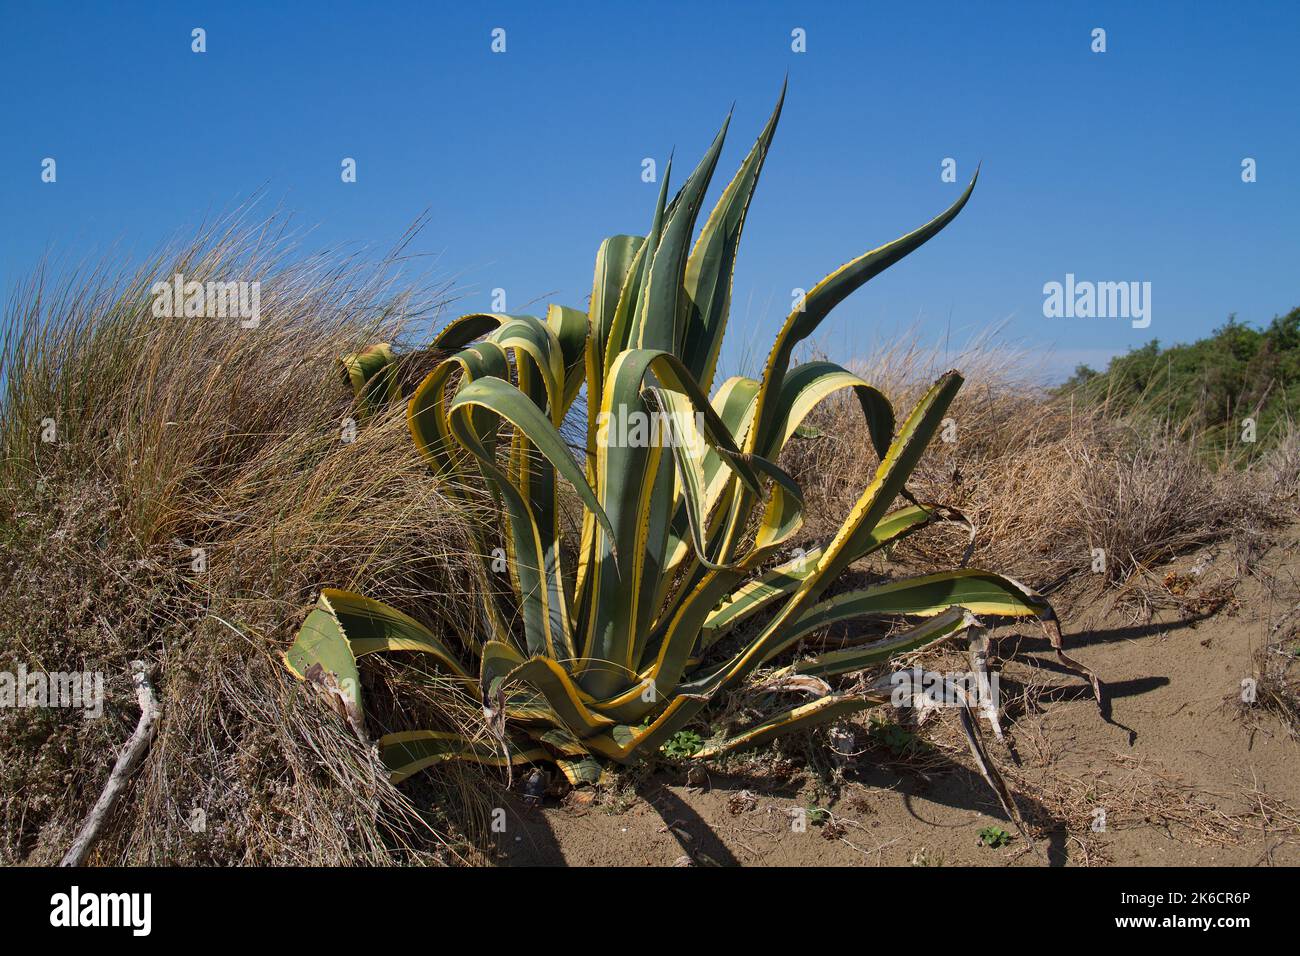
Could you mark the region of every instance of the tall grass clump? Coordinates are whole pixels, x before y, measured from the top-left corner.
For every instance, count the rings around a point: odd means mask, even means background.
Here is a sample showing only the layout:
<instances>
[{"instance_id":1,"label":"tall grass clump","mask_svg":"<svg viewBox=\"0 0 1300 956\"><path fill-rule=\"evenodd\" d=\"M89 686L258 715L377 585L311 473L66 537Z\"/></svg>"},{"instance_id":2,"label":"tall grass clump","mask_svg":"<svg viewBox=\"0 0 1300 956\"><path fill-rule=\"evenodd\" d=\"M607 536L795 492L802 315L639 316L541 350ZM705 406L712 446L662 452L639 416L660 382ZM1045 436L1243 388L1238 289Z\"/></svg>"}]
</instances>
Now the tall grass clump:
<instances>
[{"instance_id":1,"label":"tall grass clump","mask_svg":"<svg viewBox=\"0 0 1300 956\"><path fill-rule=\"evenodd\" d=\"M453 510L407 445L401 416L378 416L350 437L344 419L361 417L336 369L337 358L377 339L401 343L436 317L450 294L446 283L402 279L405 243L379 262L360 253L302 256L276 218L252 227L232 219L130 270L107 266L71 270L55 279L46 267L13 291L5 307L0 376L0 670L103 672L107 688L103 718L48 707L0 710L0 863L58 861L138 718L129 676L133 659L152 664L164 717L142 770L97 845L99 863L373 863L454 859L468 851L481 816L480 783L453 767L426 778L419 806L391 786L368 746L288 678L276 658L295 613L323 582L349 581L436 625L439 615L473 613L462 595L479 567L465 556L467 509L461 500ZM259 281L262 314L256 328L243 328L238 318L156 317L150 287L178 274L188 281ZM379 685L406 679L377 670L374 719L460 728L472 715L427 681L390 695ZM392 698L416 716L384 711Z\"/></svg>"}]
</instances>

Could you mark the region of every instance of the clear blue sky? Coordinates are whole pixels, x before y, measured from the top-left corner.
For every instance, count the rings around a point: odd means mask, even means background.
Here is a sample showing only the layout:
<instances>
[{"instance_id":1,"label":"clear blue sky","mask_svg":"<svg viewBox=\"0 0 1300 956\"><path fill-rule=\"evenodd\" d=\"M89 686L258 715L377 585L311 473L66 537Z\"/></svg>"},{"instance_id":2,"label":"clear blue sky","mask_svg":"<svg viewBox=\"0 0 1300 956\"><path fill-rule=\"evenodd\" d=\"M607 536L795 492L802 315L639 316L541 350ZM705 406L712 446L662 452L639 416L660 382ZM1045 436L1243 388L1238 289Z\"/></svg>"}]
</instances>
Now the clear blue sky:
<instances>
[{"instance_id":1,"label":"clear blue sky","mask_svg":"<svg viewBox=\"0 0 1300 956\"><path fill-rule=\"evenodd\" d=\"M386 247L427 207L432 219L417 244L464 287L463 312L487 308L492 287L506 288L511 311L536 297L583 306L600 237L646 230L656 187L640 182L641 158L677 154L679 176L703 151L733 100L737 107L715 194L750 145L789 71L787 108L749 218L736 278L730 365L764 352L798 285L806 288L849 257L918 225L952 201L961 185L940 182L940 161L955 157L960 181L984 163L974 200L947 232L843 303L825 327L822 348L846 359L915 321L935 341L951 326L953 340L1006 319L1006 338L1053 351L1052 370L1104 359L1155 337L1167 343L1200 337L1233 313L1257 323L1300 303L1300 3L1236 4L532 3L72 4L3 1L0 5L0 278L6 289L49 251L64 262L102 255L115 245L137 256L265 188L269 206L282 202L311 233L309 249L358 241ZM1044 319L1042 285L1070 272L1082 279L1151 281L1153 323L1143 331L1120 319ZM357 159L358 183L341 183L340 160ZM1241 182L1242 157L1258 160L1258 183ZM41 183L41 160L57 158L58 183ZM206 28L208 53L192 54L190 30ZM490 52L492 28L507 30L507 53ZM1092 28L1107 30L1107 53L1090 52ZM791 52L791 29L807 30L807 53Z\"/></svg>"}]
</instances>

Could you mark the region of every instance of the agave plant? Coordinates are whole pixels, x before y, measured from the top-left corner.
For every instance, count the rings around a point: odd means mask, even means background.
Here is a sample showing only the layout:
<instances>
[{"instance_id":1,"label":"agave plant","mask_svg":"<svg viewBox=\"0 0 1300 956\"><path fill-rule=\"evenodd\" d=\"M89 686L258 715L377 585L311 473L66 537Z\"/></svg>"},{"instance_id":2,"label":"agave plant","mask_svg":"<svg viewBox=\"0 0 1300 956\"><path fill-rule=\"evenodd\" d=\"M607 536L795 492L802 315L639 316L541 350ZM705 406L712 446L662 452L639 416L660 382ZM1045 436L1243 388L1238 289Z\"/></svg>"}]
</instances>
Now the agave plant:
<instances>
[{"instance_id":1,"label":"agave plant","mask_svg":"<svg viewBox=\"0 0 1300 956\"><path fill-rule=\"evenodd\" d=\"M378 745L395 781L437 761L463 759L498 765L553 761L574 781L593 780L607 761L627 763L659 749L707 706L821 627L861 618L900 618L907 626L890 637L788 664L778 677L849 675L971 628L983 617L1040 619L1060 654L1059 631L1050 604L1024 586L996 573L962 567L822 597L849 565L938 521L962 520L950 509L916 500L904 487L963 381L955 370L941 376L900 425L886 396L847 369L823 360L792 365L793 351L848 294L940 232L966 206L976 178L947 210L915 231L855 258L815 284L785 321L759 379L731 377L712 390L729 311L733 269L745 216L781 112L780 102L692 243L699 212L721 150L728 123L671 200L665 175L647 235L607 237L599 247L588 310L551 305L544 319L526 315L470 314L451 322L431 345L448 353L410 396L406 414L414 444L450 496L482 496L485 485L497 503L500 524L483 528L477 548L486 563L503 543L511 583L509 601L483 593L487 632L448 642L403 612L350 592L326 588L285 657L290 670L327 688L358 727L363 726L356 660L375 652L423 652L484 702L485 731L473 737L433 730L389 734ZM860 404L880 466L831 541L791 559L805 506L798 485L776 462L817 404L849 389ZM886 684L862 693L828 693L771 715L736 734L706 741L694 757L705 758L839 718L890 699ZM363 400L387 394L389 379L371 383L394 359L386 345L344 361L344 370ZM581 530L566 537L562 518L567 501L581 505ZM585 418L585 447L572 448L560 432ZM1092 676L1062 655L1071 670Z\"/></svg>"}]
</instances>

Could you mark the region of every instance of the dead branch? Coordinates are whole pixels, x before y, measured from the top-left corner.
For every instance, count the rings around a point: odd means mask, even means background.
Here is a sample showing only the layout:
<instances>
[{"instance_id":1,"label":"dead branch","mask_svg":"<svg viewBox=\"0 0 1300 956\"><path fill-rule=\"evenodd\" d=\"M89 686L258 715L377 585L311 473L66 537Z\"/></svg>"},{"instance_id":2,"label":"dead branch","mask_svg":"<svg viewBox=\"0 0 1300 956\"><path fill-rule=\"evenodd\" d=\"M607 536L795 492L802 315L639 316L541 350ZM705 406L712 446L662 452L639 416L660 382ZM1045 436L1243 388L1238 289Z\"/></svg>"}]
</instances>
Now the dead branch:
<instances>
[{"instance_id":1,"label":"dead branch","mask_svg":"<svg viewBox=\"0 0 1300 956\"><path fill-rule=\"evenodd\" d=\"M156 698L148 669L143 661L134 661L132 666L137 698L141 712L137 726L120 754L96 803L86 818L77 836L59 866L82 866L116 802L126 787L128 780L140 763L155 733L162 709Z\"/></svg>"}]
</instances>

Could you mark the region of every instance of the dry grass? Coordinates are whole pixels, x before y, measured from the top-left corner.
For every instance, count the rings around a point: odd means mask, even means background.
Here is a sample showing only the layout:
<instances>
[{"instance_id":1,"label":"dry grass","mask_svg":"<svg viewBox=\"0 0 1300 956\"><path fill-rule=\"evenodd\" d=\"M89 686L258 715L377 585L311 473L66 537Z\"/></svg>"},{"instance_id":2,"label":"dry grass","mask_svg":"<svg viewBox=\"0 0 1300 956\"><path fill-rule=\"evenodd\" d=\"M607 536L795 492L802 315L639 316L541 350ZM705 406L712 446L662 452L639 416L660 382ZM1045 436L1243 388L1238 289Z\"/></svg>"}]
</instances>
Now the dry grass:
<instances>
[{"instance_id":1,"label":"dry grass","mask_svg":"<svg viewBox=\"0 0 1300 956\"><path fill-rule=\"evenodd\" d=\"M853 368L860 376L884 390L901 418L941 371L955 366L967 380L950 409L950 439L936 441L908 484L918 499L954 506L972 520L979 532L971 563L1006 573L1049 593L1069 582L1093 577L1105 585L1121 584L1158 562L1219 541L1234 540L1244 548L1293 515L1300 474L1300 439L1293 432L1248 471L1217 464L1198 452L1196 440L1177 435L1156 419L1115 419L1106 407L1082 408L1052 397L1029 379L1032 358L982 337L955 355L921 347L913 336ZM784 460L802 484L809 501L809 537L818 540L831 535L860 493L864 475L874 471L875 459L857 401L846 394L819 407L813 420L823 437L798 442ZM914 537L895 550L895 559L953 567L968 543L964 533L953 529Z\"/></svg>"},{"instance_id":2,"label":"dry grass","mask_svg":"<svg viewBox=\"0 0 1300 956\"><path fill-rule=\"evenodd\" d=\"M1255 681L1253 699L1247 699L1245 694L1234 695L1226 702L1243 722L1255 732L1272 733L1278 726L1284 735L1294 740L1300 740L1300 606L1290 608L1273 624L1268 641L1254 652L1252 661Z\"/></svg>"},{"instance_id":3,"label":"dry grass","mask_svg":"<svg viewBox=\"0 0 1300 956\"><path fill-rule=\"evenodd\" d=\"M0 862L57 861L137 717L127 675L133 658L156 662L165 717L145 766L93 857L100 863L368 863L451 860L471 851L485 798L481 776L452 768L424 776L415 804L387 782L372 752L286 674L277 657L322 583L364 590L440 628L474 629L474 604L466 596L479 566L466 552L468 514L449 506L412 451L400 413L361 426L355 443L341 441L341 419L356 413L332 366L337 356L377 340L400 341L440 312L446 286L395 289L398 255L371 265L356 257L299 258L271 222L255 230L224 226L126 276L93 269L52 284L39 276L10 300L1 359L0 560L0 670L102 671L107 682L105 717L93 721L65 709L6 709L0 713ZM372 727L461 726L477 714L477 702L449 692L417 668L369 670ZM148 289L154 280L180 272L188 279L261 281L261 326L244 330L237 319L154 318ZM195 808L207 814L204 832L191 832Z\"/></svg>"}]
</instances>

